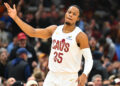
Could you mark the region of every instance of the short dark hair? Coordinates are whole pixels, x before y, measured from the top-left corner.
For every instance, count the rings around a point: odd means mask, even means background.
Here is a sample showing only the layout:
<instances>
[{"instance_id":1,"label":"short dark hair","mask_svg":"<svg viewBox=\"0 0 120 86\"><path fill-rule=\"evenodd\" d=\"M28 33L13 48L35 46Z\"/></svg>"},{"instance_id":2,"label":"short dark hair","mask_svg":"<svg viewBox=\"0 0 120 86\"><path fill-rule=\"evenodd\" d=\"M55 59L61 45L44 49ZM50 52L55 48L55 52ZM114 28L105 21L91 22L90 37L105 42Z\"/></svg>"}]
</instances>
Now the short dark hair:
<instances>
[{"instance_id":1,"label":"short dark hair","mask_svg":"<svg viewBox=\"0 0 120 86\"><path fill-rule=\"evenodd\" d=\"M81 13L81 8L77 5L71 5L71 7L70 5L68 9L73 6L74 7L78 8L79 12L79 18Z\"/></svg>"}]
</instances>

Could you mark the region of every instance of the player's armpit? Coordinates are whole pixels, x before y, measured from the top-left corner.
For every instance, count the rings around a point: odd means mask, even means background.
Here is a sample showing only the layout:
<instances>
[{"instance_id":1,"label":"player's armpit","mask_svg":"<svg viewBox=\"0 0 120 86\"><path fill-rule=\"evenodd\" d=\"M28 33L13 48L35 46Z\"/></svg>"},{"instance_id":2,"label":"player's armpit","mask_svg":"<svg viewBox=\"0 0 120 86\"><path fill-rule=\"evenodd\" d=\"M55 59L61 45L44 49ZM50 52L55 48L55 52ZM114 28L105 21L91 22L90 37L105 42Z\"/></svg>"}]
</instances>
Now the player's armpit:
<instances>
[{"instance_id":1,"label":"player's armpit","mask_svg":"<svg viewBox=\"0 0 120 86\"><path fill-rule=\"evenodd\" d=\"M89 48L88 38L86 34L83 32L81 32L77 35L76 40L78 44L79 44L81 49L88 48Z\"/></svg>"}]
</instances>

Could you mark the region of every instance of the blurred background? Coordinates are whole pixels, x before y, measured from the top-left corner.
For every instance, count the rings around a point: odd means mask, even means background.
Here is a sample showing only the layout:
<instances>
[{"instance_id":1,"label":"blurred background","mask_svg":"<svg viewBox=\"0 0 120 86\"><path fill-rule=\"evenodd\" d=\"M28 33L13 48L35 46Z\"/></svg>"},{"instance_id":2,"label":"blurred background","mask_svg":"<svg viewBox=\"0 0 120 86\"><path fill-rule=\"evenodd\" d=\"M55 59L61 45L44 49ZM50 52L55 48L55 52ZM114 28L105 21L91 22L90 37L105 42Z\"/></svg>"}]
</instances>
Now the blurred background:
<instances>
[{"instance_id":1,"label":"blurred background","mask_svg":"<svg viewBox=\"0 0 120 86\"><path fill-rule=\"evenodd\" d=\"M89 73L88 81L85 86L120 86L120 0L0 0L0 86L11 86L14 84L20 84L20 82L23 82L24 86L29 80L34 80L38 82L39 86L42 86L42 84L48 71L48 58L50 50L51 42L51 38L46 40L35 38L28 37L25 33L23 33L17 25L8 15L5 7L3 3L8 2L11 6L15 3L16 7L18 13L18 16L25 22L36 28L44 28L50 25L60 25L64 23L64 16L67 9L70 5L74 5L75 4L81 7L81 15L80 20L76 25L86 33L89 39L89 42L93 57L94 62L92 70L90 74ZM21 53L26 51L23 49L17 53L17 49L24 48L28 50L27 56L24 65L20 66L21 68L25 68L26 64L27 64L26 72L22 70L15 75L16 71L19 67L13 69L8 66L11 65L16 65L18 61L16 59ZM21 77L21 79L19 78L21 74L26 76L25 77ZM84 63L84 58L82 67L83 69ZM82 70L79 72L79 76L81 74ZM15 85L18 86L23 86L21 85Z\"/></svg>"}]
</instances>

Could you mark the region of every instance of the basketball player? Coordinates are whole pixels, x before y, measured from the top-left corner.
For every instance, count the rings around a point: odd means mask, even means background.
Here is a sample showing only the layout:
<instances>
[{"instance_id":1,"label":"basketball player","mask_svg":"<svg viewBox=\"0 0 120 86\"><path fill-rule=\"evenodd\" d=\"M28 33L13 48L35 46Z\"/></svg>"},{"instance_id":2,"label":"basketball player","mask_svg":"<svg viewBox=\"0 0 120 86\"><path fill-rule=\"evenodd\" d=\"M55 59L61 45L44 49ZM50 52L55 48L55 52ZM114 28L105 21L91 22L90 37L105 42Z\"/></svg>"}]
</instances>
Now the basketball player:
<instances>
[{"instance_id":1,"label":"basketball player","mask_svg":"<svg viewBox=\"0 0 120 86\"><path fill-rule=\"evenodd\" d=\"M53 25L50 26L43 29L44 28L35 29L21 20L17 15L17 14L15 6L14 4L12 9L9 5L10 4L4 3L7 9L8 13L8 14L18 25L25 33L31 37L36 37L40 38L45 39L52 37L52 43L51 50L49 58L49 65L48 65L50 70L47 75L45 80L43 86L80 86L84 86L87 80L87 77L92 68L93 62L91 53L88 42L88 39L85 33L80 30L81 29L75 26L80 17L80 11L78 7L79 6L74 5L69 7L65 15L65 22L64 24L59 26ZM78 78L78 72L80 69L80 68L82 56L83 55L85 59L85 64L83 73Z\"/></svg>"}]
</instances>

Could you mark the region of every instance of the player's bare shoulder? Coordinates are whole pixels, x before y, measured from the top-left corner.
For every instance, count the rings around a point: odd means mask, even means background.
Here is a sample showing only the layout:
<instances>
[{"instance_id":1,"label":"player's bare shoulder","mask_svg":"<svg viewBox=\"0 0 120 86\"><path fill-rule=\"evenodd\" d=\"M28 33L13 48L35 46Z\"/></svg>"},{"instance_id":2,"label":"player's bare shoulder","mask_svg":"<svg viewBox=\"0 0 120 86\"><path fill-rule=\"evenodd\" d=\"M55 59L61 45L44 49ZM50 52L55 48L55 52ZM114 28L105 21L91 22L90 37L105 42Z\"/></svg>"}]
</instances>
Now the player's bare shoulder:
<instances>
[{"instance_id":1,"label":"player's bare shoulder","mask_svg":"<svg viewBox=\"0 0 120 86\"><path fill-rule=\"evenodd\" d=\"M79 32L76 39L78 40L76 41L82 40L84 40L88 39L87 35L83 32Z\"/></svg>"},{"instance_id":2,"label":"player's bare shoulder","mask_svg":"<svg viewBox=\"0 0 120 86\"><path fill-rule=\"evenodd\" d=\"M89 47L88 41L88 37L84 32L80 32L77 36L76 39L77 43L81 45L80 46L81 48L85 48Z\"/></svg>"}]
</instances>

